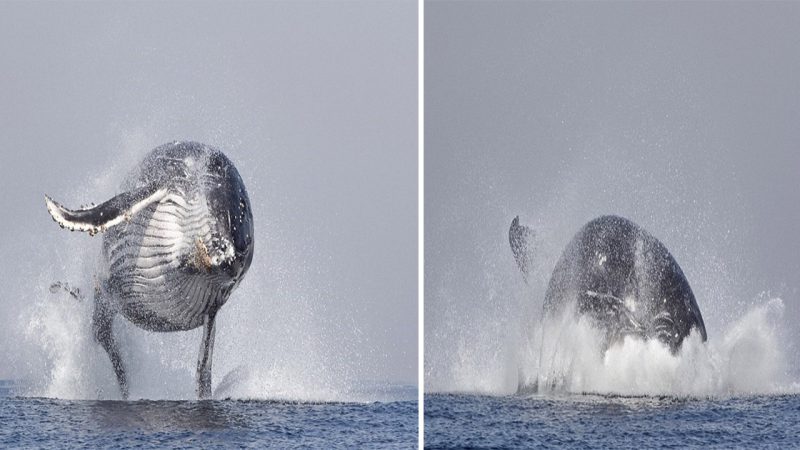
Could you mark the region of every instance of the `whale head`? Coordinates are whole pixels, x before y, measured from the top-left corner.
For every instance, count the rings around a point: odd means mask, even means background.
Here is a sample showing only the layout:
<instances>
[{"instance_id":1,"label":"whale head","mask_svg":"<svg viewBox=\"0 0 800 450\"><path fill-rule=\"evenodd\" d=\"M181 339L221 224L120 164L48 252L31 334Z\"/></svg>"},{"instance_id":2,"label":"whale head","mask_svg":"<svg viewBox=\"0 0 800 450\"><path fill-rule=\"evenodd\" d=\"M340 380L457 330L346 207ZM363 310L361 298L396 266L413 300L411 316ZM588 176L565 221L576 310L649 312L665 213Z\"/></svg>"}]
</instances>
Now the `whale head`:
<instances>
[{"instance_id":1,"label":"whale head","mask_svg":"<svg viewBox=\"0 0 800 450\"><path fill-rule=\"evenodd\" d=\"M254 242L253 218L250 201L243 182L236 168L226 156L220 152L212 152L208 161L208 172L211 176L206 180L206 196L209 209L214 218L215 227L210 242L206 242L208 262L213 270L228 277L230 282L235 285L239 283L249 268L253 258Z\"/></svg>"}]
</instances>

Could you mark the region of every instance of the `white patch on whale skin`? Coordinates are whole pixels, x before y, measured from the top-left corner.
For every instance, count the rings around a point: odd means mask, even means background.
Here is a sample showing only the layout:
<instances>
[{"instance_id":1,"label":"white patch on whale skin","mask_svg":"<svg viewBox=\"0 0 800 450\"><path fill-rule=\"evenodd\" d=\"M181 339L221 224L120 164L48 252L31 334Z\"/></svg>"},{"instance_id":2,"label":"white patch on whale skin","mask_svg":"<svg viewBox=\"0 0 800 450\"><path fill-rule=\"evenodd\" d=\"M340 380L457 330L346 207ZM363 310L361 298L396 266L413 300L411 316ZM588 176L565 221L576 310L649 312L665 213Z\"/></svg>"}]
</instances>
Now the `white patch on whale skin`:
<instances>
[{"instance_id":1,"label":"white patch on whale skin","mask_svg":"<svg viewBox=\"0 0 800 450\"><path fill-rule=\"evenodd\" d=\"M222 238L223 244L221 247L221 251L218 250L210 259L211 265L218 266L224 262L227 261L233 260L235 256L235 253L233 249L233 246L228 239Z\"/></svg>"},{"instance_id":2,"label":"white patch on whale skin","mask_svg":"<svg viewBox=\"0 0 800 450\"><path fill-rule=\"evenodd\" d=\"M607 255L597 252L596 255L598 259L598 265L601 266L605 263L607 259Z\"/></svg>"},{"instance_id":3,"label":"white patch on whale skin","mask_svg":"<svg viewBox=\"0 0 800 450\"><path fill-rule=\"evenodd\" d=\"M635 313L636 311L636 302L634 297L632 296L626 296L623 300L624 305L630 312Z\"/></svg>"}]
</instances>

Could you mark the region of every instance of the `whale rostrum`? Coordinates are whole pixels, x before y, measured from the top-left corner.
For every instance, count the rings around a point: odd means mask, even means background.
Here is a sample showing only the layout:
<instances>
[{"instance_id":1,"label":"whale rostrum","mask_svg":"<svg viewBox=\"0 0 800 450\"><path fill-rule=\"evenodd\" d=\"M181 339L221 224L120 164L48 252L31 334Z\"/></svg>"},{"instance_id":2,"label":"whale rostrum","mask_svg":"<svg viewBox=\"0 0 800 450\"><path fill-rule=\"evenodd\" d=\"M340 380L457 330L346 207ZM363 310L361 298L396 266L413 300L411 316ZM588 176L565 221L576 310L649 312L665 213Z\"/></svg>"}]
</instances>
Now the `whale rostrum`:
<instances>
[{"instance_id":1,"label":"whale rostrum","mask_svg":"<svg viewBox=\"0 0 800 450\"><path fill-rule=\"evenodd\" d=\"M189 330L202 326L203 332L197 366L197 394L201 399L211 396L211 371L216 315L248 271L253 255L253 222L249 199L240 175L230 160L216 148L195 142L174 142L153 149L122 183L121 193L98 205L72 210L45 196L47 211L62 228L94 234L102 233L101 263L95 278L92 326L95 338L109 355L123 398L127 398L129 389L125 367L112 331L113 319L118 314L145 330L163 332Z\"/></svg>"}]
</instances>

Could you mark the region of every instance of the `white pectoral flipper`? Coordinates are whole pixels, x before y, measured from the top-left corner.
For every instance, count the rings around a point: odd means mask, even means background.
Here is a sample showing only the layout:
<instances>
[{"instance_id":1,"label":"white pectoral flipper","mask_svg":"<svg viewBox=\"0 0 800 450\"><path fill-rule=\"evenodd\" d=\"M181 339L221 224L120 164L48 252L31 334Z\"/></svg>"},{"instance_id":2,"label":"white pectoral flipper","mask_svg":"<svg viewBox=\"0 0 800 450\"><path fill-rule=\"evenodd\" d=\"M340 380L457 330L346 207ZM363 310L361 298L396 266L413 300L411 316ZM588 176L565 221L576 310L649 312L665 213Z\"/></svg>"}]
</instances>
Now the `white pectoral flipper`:
<instances>
[{"instance_id":1,"label":"white pectoral flipper","mask_svg":"<svg viewBox=\"0 0 800 450\"><path fill-rule=\"evenodd\" d=\"M122 193L99 205L88 208L84 208L76 210L69 210L45 195L46 206L53 219L63 228L67 228L73 231L84 231L93 235L129 219L134 215L151 204L158 202L167 195L168 190L157 185L152 184L139 189Z\"/></svg>"}]
</instances>

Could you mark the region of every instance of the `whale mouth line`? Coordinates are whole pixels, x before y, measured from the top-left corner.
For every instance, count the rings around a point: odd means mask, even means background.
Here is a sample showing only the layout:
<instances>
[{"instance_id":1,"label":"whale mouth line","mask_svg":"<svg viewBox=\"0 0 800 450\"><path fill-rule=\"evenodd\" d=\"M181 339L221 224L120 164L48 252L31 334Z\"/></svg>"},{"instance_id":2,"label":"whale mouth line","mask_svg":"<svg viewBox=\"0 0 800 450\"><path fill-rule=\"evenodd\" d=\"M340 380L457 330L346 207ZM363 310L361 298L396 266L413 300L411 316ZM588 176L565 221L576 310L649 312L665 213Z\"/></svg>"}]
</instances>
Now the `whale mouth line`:
<instances>
[{"instance_id":1,"label":"whale mouth line","mask_svg":"<svg viewBox=\"0 0 800 450\"><path fill-rule=\"evenodd\" d=\"M586 290L585 295L595 300L589 305L584 308L582 312L587 313L597 322L600 327L605 328L615 337L611 341L617 341L621 340L626 336L630 336L645 339L649 337L645 327L636 317L630 305L635 303L621 298L609 293L602 293L591 290Z\"/></svg>"},{"instance_id":2,"label":"whale mouth line","mask_svg":"<svg viewBox=\"0 0 800 450\"><path fill-rule=\"evenodd\" d=\"M597 291L588 290L584 293L589 297L597 300L591 306L587 306L585 309L594 313L604 312L607 316L623 316L629 322L641 327L639 322L634 316L634 311L632 307L635 303L631 301L620 298L612 294L595 292Z\"/></svg>"}]
</instances>

